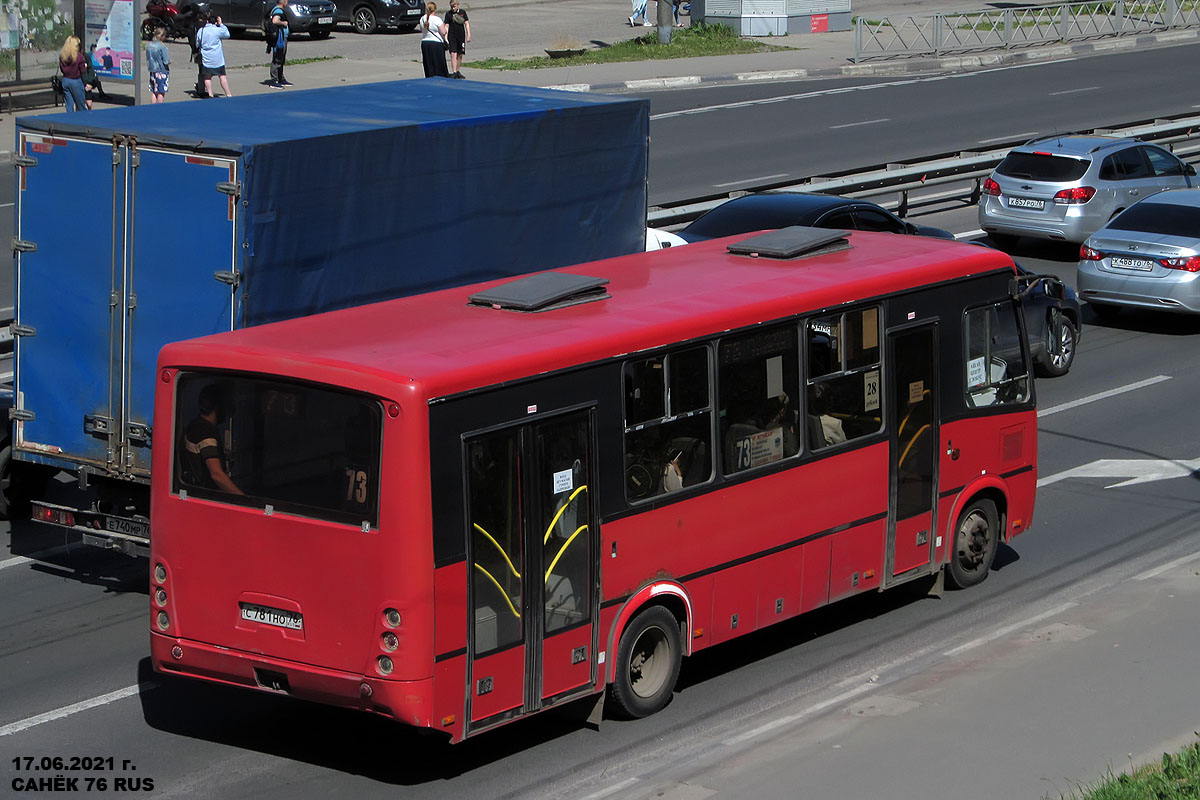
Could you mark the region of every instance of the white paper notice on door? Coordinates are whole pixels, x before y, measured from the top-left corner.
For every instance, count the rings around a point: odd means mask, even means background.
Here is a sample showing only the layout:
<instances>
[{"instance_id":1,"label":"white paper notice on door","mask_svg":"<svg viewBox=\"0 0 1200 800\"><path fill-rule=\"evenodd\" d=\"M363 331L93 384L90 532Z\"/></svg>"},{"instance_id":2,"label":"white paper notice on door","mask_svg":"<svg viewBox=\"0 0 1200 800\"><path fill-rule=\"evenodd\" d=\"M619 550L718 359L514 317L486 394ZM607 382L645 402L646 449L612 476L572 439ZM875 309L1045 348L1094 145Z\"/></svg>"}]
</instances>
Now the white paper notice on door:
<instances>
[{"instance_id":1,"label":"white paper notice on door","mask_svg":"<svg viewBox=\"0 0 1200 800\"><path fill-rule=\"evenodd\" d=\"M557 494L570 491L574 488L573 483L573 469L567 469L553 473L553 493Z\"/></svg>"}]
</instances>

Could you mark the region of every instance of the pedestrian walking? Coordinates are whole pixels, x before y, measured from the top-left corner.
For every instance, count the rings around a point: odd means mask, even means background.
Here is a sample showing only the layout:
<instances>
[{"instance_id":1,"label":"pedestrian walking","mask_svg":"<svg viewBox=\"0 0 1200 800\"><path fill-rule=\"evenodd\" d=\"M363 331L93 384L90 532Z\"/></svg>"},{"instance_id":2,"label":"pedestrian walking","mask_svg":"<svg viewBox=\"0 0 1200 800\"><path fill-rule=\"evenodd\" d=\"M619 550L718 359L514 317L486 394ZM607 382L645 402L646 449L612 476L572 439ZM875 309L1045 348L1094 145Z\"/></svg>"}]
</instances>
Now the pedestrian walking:
<instances>
[{"instance_id":1,"label":"pedestrian walking","mask_svg":"<svg viewBox=\"0 0 1200 800\"><path fill-rule=\"evenodd\" d=\"M80 39L73 35L69 35L60 51L59 68L62 74L62 83L65 108L67 112L87 109L83 80L88 68L88 58L82 53Z\"/></svg>"},{"instance_id":2,"label":"pedestrian walking","mask_svg":"<svg viewBox=\"0 0 1200 800\"><path fill-rule=\"evenodd\" d=\"M672 10L674 23L674 27L679 28L683 27L680 16L680 10L683 0L672 0Z\"/></svg>"},{"instance_id":3,"label":"pedestrian walking","mask_svg":"<svg viewBox=\"0 0 1200 800\"><path fill-rule=\"evenodd\" d=\"M213 98L212 87L212 78L218 78L223 91L226 97L232 97L227 79L225 62L221 40L230 38L229 30L223 23L221 16L217 15L214 20L208 20L196 35L201 57L201 71L204 82L204 96Z\"/></svg>"},{"instance_id":4,"label":"pedestrian walking","mask_svg":"<svg viewBox=\"0 0 1200 800\"><path fill-rule=\"evenodd\" d=\"M146 45L147 71L149 78L149 88L151 95L151 104L164 103L169 84L170 55L165 45L166 29L162 26L157 26L154 31L151 41Z\"/></svg>"},{"instance_id":5,"label":"pedestrian walking","mask_svg":"<svg viewBox=\"0 0 1200 800\"><path fill-rule=\"evenodd\" d=\"M471 30L467 13L461 9L460 0L451 0L449 12L445 20L448 26L447 42L450 59L451 77L458 79L464 78L460 71L463 57L465 53L465 44L471 41Z\"/></svg>"},{"instance_id":6,"label":"pedestrian walking","mask_svg":"<svg viewBox=\"0 0 1200 800\"><path fill-rule=\"evenodd\" d=\"M432 0L426 3L426 14L421 18L420 26L423 36L421 41L422 57L425 77L449 77L446 60L448 26L441 17L436 14L437 4Z\"/></svg>"},{"instance_id":7,"label":"pedestrian walking","mask_svg":"<svg viewBox=\"0 0 1200 800\"><path fill-rule=\"evenodd\" d=\"M273 39L269 39L269 44L273 45L268 86L281 89L293 85L284 76L284 71L289 33L289 24L287 18L286 9L290 0L277 0L276 4L270 13L271 30L275 33Z\"/></svg>"},{"instance_id":8,"label":"pedestrian walking","mask_svg":"<svg viewBox=\"0 0 1200 800\"><path fill-rule=\"evenodd\" d=\"M637 26L636 19L641 18L645 25L651 24L646 16L647 6L648 0L631 0L632 6L632 13L628 20L629 26Z\"/></svg>"}]
</instances>

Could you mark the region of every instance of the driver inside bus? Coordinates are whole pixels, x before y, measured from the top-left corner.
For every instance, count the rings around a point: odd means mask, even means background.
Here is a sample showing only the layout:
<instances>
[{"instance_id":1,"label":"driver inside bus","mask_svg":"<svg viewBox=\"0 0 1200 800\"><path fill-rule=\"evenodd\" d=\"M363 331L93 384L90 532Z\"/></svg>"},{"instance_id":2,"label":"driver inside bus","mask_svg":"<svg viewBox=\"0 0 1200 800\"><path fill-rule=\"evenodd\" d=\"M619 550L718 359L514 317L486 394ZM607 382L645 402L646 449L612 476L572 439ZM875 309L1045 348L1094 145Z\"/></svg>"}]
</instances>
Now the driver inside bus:
<instances>
[{"instance_id":1,"label":"driver inside bus","mask_svg":"<svg viewBox=\"0 0 1200 800\"><path fill-rule=\"evenodd\" d=\"M224 402L219 386L215 384L209 384L200 391L198 399L199 415L188 424L183 438L181 460L184 475L193 483L198 486L240 495L244 494L231 479L226 471L218 426L226 417Z\"/></svg>"}]
</instances>

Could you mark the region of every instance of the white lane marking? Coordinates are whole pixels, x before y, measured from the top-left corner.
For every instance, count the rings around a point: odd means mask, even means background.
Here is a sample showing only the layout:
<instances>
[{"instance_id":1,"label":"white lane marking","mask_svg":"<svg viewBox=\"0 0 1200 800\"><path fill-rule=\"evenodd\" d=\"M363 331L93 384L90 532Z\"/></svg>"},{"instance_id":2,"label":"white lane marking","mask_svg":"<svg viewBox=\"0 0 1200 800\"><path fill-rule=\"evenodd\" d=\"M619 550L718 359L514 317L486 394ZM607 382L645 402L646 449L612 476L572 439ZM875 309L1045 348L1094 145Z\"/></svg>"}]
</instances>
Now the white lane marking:
<instances>
[{"instance_id":1,"label":"white lane marking","mask_svg":"<svg viewBox=\"0 0 1200 800\"><path fill-rule=\"evenodd\" d=\"M844 124L829 126L831 130L874 124L891 121L890 118L881 118L877 119Z\"/></svg>"},{"instance_id":2,"label":"white lane marking","mask_svg":"<svg viewBox=\"0 0 1200 800\"><path fill-rule=\"evenodd\" d=\"M990 633L944 652L944 656L951 657L1003 637L1015 631L1064 612L1080 604L1074 602L1066 602L1049 610L1019 622L995 630Z\"/></svg>"},{"instance_id":3,"label":"white lane marking","mask_svg":"<svg viewBox=\"0 0 1200 800\"><path fill-rule=\"evenodd\" d=\"M779 178L784 178L788 176L788 173L780 173L771 175L725 183L713 184L714 188L721 188L739 185L747 183L761 182Z\"/></svg>"},{"instance_id":4,"label":"white lane marking","mask_svg":"<svg viewBox=\"0 0 1200 800\"><path fill-rule=\"evenodd\" d=\"M1040 409L1037 415L1039 419L1054 414L1080 406L1125 393L1150 386L1171 379L1171 376L1159 375L1154 377L1120 387L1095 394L1044 409Z\"/></svg>"},{"instance_id":5,"label":"white lane marking","mask_svg":"<svg viewBox=\"0 0 1200 800\"><path fill-rule=\"evenodd\" d=\"M675 117L785 102L846 93L926 83L937 81L970 78L997 72L1028 68L1039 65L1035 63L1010 65L977 71L917 78L819 90L775 97L718 104L651 115L651 121ZM1060 64L1076 60L1075 57L1054 62Z\"/></svg>"},{"instance_id":6,"label":"white lane marking","mask_svg":"<svg viewBox=\"0 0 1200 800\"><path fill-rule=\"evenodd\" d=\"M1200 559L1200 552L1181 557L1154 568L1148 570L1133 577L1132 580L1143 581L1148 580L1175 568Z\"/></svg>"},{"instance_id":7,"label":"white lane marking","mask_svg":"<svg viewBox=\"0 0 1200 800\"><path fill-rule=\"evenodd\" d=\"M639 782L639 778L633 777L619 782L600 791L586 796L581 800L598 800L613 794L621 790L629 787Z\"/></svg>"},{"instance_id":8,"label":"white lane marking","mask_svg":"<svg viewBox=\"0 0 1200 800\"><path fill-rule=\"evenodd\" d=\"M981 229L976 229L954 234L953 233L955 240L962 240L982 235L986 232Z\"/></svg>"},{"instance_id":9,"label":"white lane marking","mask_svg":"<svg viewBox=\"0 0 1200 800\"><path fill-rule=\"evenodd\" d=\"M843 703L857 696L878 688L875 683L866 683L809 707L800 712L784 716L733 737L723 740L724 745L736 745L755 738L765 733L798 721L806 717L820 712L832 706Z\"/></svg>"},{"instance_id":10,"label":"white lane marking","mask_svg":"<svg viewBox=\"0 0 1200 800\"><path fill-rule=\"evenodd\" d=\"M0 207L11 207L15 205L15 203L13 202L8 202L10 203L6 203L0 204Z\"/></svg>"},{"instance_id":11,"label":"white lane marking","mask_svg":"<svg viewBox=\"0 0 1200 800\"><path fill-rule=\"evenodd\" d=\"M1098 90L1101 87L1095 86L1091 87L1087 87L1067 90L1063 90L1049 93L1049 96L1056 96L1072 94Z\"/></svg>"},{"instance_id":12,"label":"white lane marking","mask_svg":"<svg viewBox=\"0 0 1200 800\"><path fill-rule=\"evenodd\" d=\"M33 559L23 556L19 556L0 561L0 569L4 569L10 567L17 566L28 563L32 563Z\"/></svg>"},{"instance_id":13,"label":"white lane marking","mask_svg":"<svg viewBox=\"0 0 1200 800\"><path fill-rule=\"evenodd\" d=\"M977 140L979 144L990 144L1013 140L1027 139L1038 134L1038 131L1030 131L1032 132L1017 133L1004 136L981 140Z\"/></svg>"},{"instance_id":14,"label":"white lane marking","mask_svg":"<svg viewBox=\"0 0 1200 800\"><path fill-rule=\"evenodd\" d=\"M36 726L70 716L80 712L112 703L138 694L142 687L135 684L113 692L86 700L0 727L0 737L16 734ZM156 688L158 684L148 684L144 687L146 691Z\"/></svg>"}]
</instances>

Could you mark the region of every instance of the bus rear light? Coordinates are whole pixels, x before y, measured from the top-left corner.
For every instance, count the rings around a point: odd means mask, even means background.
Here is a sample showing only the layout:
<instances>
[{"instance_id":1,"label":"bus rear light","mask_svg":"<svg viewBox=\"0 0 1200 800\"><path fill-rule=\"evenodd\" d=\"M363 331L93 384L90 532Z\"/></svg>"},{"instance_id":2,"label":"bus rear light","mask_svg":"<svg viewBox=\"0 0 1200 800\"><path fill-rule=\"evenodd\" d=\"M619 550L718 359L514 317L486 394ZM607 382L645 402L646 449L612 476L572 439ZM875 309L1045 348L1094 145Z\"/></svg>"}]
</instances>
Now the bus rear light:
<instances>
[{"instance_id":1,"label":"bus rear light","mask_svg":"<svg viewBox=\"0 0 1200 800\"><path fill-rule=\"evenodd\" d=\"M1079 260L1084 261L1095 261L1104 259L1104 254L1101 252L1085 245L1081 245L1079 256Z\"/></svg>"},{"instance_id":2,"label":"bus rear light","mask_svg":"<svg viewBox=\"0 0 1200 800\"><path fill-rule=\"evenodd\" d=\"M401 616L398 610L391 608L387 608L384 612L384 624L391 628L398 628L401 624Z\"/></svg>"},{"instance_id":3,"label":"bus rear light","mask_svg":"<svg viewBox=\"0 0 1200 800\"><path fill-rule=\"evenodd\" d=\"M53 524L71 527L75 525L75 514L71 511L39 505L35 505L32 512L31 517L36 520Z\"/></svg>"},{"instance_id":4,"label":"bus rear light","mask_svg":"<svg viewBox=\"0 0 1200 800\"><path fill-rule=\"evenodd\" d=\"M1056 204L1083 204L1088 202L1096 194L1096 189L1088 186L1083 186L1061 190L1055 194L1053 199Z\"/></svg>"},{"instance_id":5,"label":"bus rear light","mask_svg":"<svg viewBox=\"0 0 1200 800\"><path fill-rule=\"evenodd\" d=\"M170 624L168 616L166 612L161 610L157 612L156 619L157 624L160 630L167 630Z\"/></svg>"},{"instance_id":6,"label":"bus rear light","mask_svg":"<svg viewBox=\"0 0 1200 800\"><path fill-rule=\"evenodd\" d=\"M1188 257L1165 258L1160 261L1166 268L1183 270L1189 272L1200 272L1200 256L1192 256Z\"/></svg>"},{"instance_id":7,"label":"bus rear light","mask_svg":"<svg viewBox=\"0 0 1200 800\"><path fill-rule=\"evenodd\" d=\"M398 404L394 403L390 403L387 408L387 412L390 418L397 418L400 413L400 408Z\"/></svg>"},{"instance_id":8,"label":"bus rear light","mask_svg":"<svg viewBox=\"0 0 1200 800\"><path fill-rule=\"evenodd\" d=\"M1001 188L995 180L989 177L984 182L982 185L982 192L987 195L994 196L1002 196Z\"/></svg>"},{"instance_id":9,"label":"bus rear light","mask_svg":"<svg viewBox=\"0 0 1200 800\"><path fill-rule=\"evenodd\" d=\"M174 645L171 649L171 655L174 659L178 660L182 660L183 656L183 652L182 648L178 645Z\"/></svg>"},{"instance_id":10,"label":"bus rear light","mask_svg":"<svg viewBox=\"0 0 1200 800\"><path fill-rule=\"evenodd\" d=\"M456 721L456 715L450 714L442 718L442 723L444 727L452 726Z\"/></svg>"},{"instance_id":11,"label":"bus rear light","mask_svg":"<svg viewBox=\"0 0 1200 800\"><path fill-rule=\"evenodd\" d=\"M165 582L167 576L165 567L162 563L157 563L154 568L154 575L155 581L161 584Z\"/></svg>"},{"instance_id":12,"label":"bus rear light","mask_svg":"<svg viewBox=\"0 0 1200 800\"><path fill-rule=\"evenodd\" d=\"M379 673L386 676L392 673L394 666L392 659L387 656L379 656L377 659L377 669Z\"/></svg>"},{"instance_id":13,"label":"bus rear light","mask_svg":"<svg viewBox=\"0 0 1200 800\"><path fill-rule=\"evenodd\" d=\"M165 383L169 383L171 379L171 372L165 368L161 373L161 380Z\"/></svg>"},{"instance_id":14,"label":"bus rear light","mask_svg":"<svg viewBox=\"0 0 1200 800\"><path fill-rule=\"evenodd\" d=\"M389 652L394 652L398 647L398 637L393 632L384 632L381 637L381 645L383 649Z\"/></svg>"},{"instance_id":15,"label":"bus rear light","mask_svg":"<svg viewBox=\"0 0 1200 800\"><path fill-rule=\"evenodd\" d=\"M370 684L364 681L360 685L360 695L365 698L370 698L373 694L373 689Z\"/></svg>"},{"instance_id":16,"label":"bus rear light","mask_svg":"<svg viewBox=\"0 0 1200 800\"><path fill-rule=\"evenodd\" d=\"M160 586L155 591L155 602L161 607L166 605L168 597L166 591Z\"/></svg>"}]
</instances>

